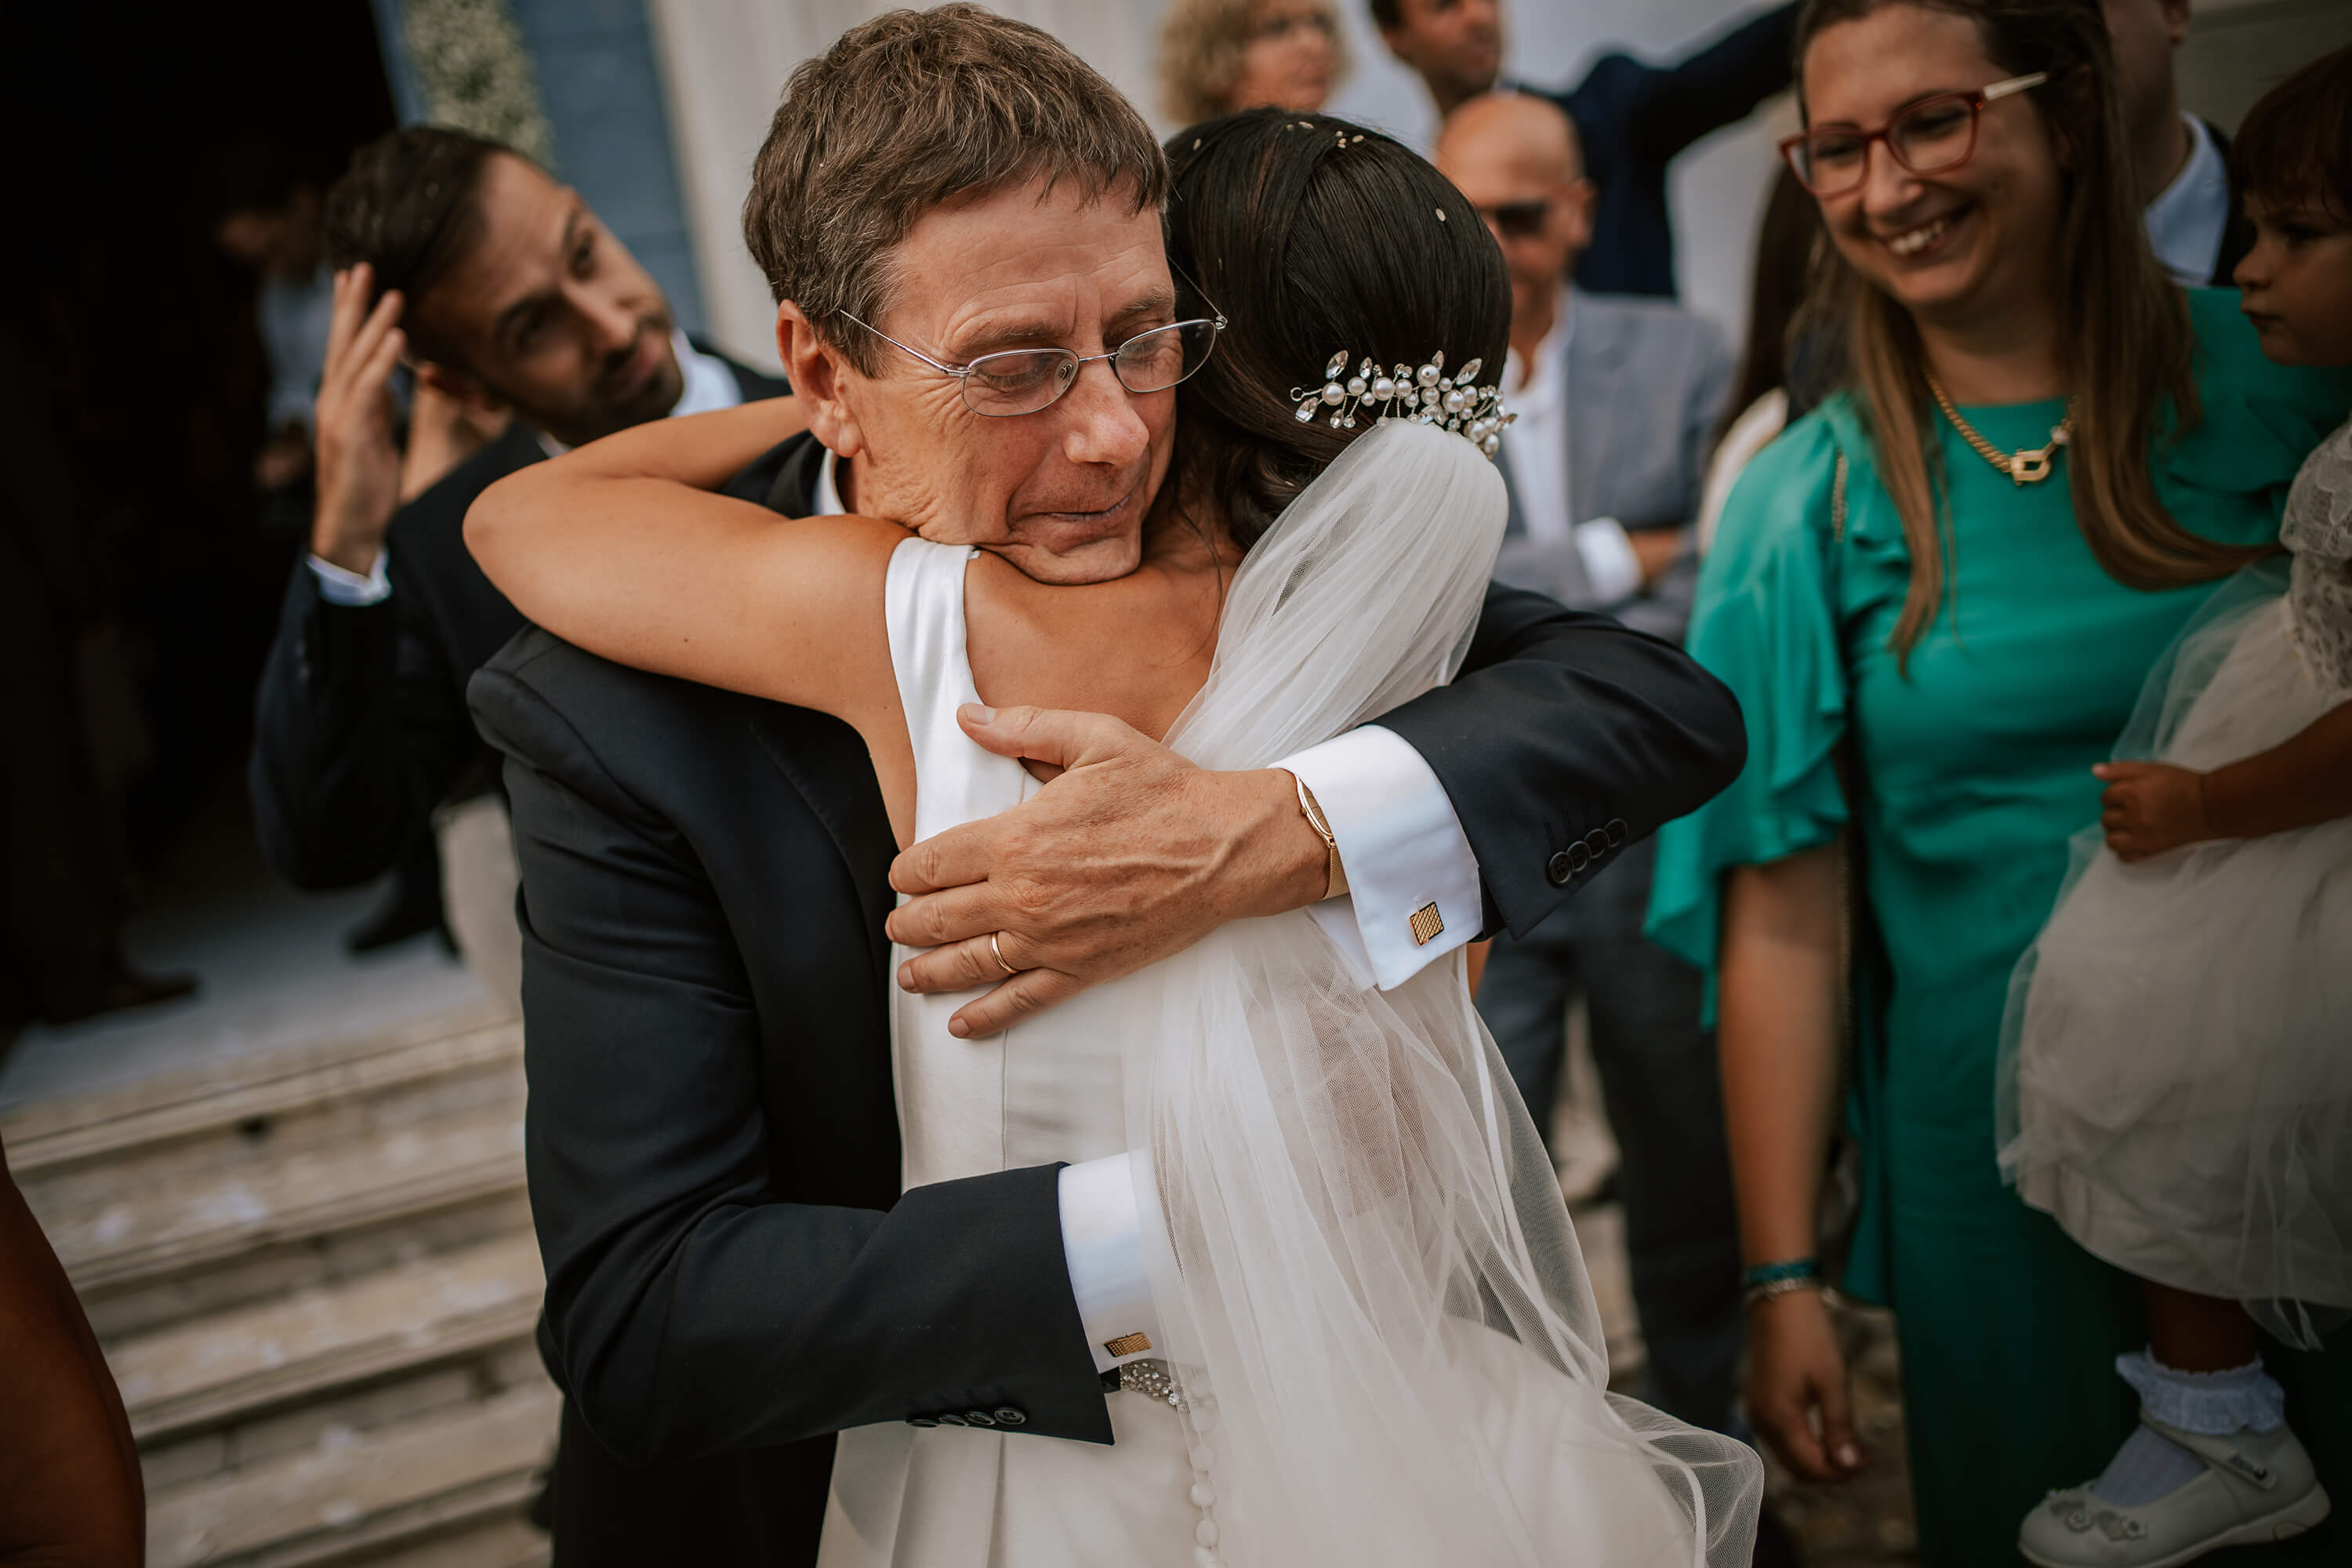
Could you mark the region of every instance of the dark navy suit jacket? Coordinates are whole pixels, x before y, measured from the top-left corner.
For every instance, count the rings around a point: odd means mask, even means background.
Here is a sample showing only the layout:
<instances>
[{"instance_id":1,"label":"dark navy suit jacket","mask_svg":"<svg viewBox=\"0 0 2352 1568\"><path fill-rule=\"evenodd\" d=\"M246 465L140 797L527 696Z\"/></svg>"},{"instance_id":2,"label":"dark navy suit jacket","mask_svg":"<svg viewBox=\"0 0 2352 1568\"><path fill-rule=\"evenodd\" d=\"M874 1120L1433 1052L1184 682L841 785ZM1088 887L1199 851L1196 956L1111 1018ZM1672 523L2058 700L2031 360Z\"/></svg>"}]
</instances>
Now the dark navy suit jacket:
<instances>
[{"instance_id":1,"label":"dark navy suit jacket","mask_svg":"<svg viewBox=\"0 0 2352 1568\"><path fill-rule=\"evenodd\" d=\"M1705 135L1747 117L1763 99L1789 85L1792 76L1791 47L1796 5L1765 12L1672 66L1652 66L1620 52L1602 56L1575 88L1557 93L1520 84L1517 90L1548 98L1570 115L1581 138L1587 174L1598 186L1593 238L1575 269L1574 281L1588 293L1675 297L1673 237L1667 196L1667 172L1672 160Z\"/></svg>"}]
</instances>

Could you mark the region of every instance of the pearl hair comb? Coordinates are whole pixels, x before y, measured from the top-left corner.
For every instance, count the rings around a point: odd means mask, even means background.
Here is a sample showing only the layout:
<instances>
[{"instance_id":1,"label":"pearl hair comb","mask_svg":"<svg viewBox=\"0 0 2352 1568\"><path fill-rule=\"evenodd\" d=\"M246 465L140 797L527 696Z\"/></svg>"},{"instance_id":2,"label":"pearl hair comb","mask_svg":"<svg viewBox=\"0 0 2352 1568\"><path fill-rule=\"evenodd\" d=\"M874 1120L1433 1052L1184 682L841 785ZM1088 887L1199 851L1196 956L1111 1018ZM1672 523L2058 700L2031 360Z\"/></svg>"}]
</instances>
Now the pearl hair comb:
<instances>
[{"instance_id":1,"label":"pearl hair comb","mask_svg":"<svg viewBox=\"0 0 2352 1568\"><path fill-rule=\"evenodd\" d=\"M1372 412L1377 419L1403 418L1437 426L1467 437L1491 460L1499 448L1499 432L1517 418L1500 405L1500 390L1496 385L1472 386L1483 362L1474 358L1449 380L1444 374L1445 355L1441 351L1416 370L1402 364L1383 372L1367 355L1352 376L1348 374L1349 353L1337 353L1327 365L1325 384L1318 389L1293 388L1289 396L1298 404L1296 419L1307 424L1322 415L1332 428L1355 428L1359 411Z\"/></svg>"}]
</instances>

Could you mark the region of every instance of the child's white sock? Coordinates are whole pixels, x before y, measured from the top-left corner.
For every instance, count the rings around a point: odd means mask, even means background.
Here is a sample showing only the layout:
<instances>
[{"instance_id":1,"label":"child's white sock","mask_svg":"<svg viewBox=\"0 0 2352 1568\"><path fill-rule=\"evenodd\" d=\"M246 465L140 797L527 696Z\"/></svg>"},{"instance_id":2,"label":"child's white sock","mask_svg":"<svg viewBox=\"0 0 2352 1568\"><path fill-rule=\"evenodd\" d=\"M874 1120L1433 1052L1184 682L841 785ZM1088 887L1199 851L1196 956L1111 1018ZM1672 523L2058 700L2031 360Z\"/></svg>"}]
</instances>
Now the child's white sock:
<instances>
[{"instance_id":1,"label":"child's white sock","mask_svg":"<svg viewBox=\"0 0 2352 1568\"><path fill-rule=\"evenodd\" d=\"M2141 1396L2143 1409L2152 1417L2186 1431L2223 1436L2240 1431L2270 1432L2284 1425L2284 1392L2263 1370L2259 1359L2243 1366L2212 1373L2189 1373L2164 1366L2147 1352L2134 1352L2117 1357L2116 1371ZM2201 1458L2143 1424L2136 1428L2090 1489L2100 1500L2120 1507L2135 1507L2154 1501L2195 1479L2205 1468Z\"/></svg>"}]
</instances>

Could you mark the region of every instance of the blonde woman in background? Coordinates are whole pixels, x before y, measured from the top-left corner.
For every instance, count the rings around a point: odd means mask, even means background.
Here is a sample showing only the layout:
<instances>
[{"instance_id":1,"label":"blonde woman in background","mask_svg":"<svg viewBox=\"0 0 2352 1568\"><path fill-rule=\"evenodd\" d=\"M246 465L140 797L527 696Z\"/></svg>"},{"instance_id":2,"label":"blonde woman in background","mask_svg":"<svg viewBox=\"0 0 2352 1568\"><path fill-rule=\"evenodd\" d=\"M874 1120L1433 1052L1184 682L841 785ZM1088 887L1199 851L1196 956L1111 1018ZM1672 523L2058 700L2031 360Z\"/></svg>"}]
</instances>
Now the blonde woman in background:
<instances>
[{"instance_id":1,"label":"blonde woman in background","mask_svg":"<svg viewBox=\"0 0 2352 1568\"><path fill-rule=\"evenodd\" d=\"M1334 0L1175 0L1162 25L1160 58L1162 110L1175 125L1189 125L1240 110L1266 107L1303 112L1319 110L1346 76L1349 63Z\"/></svg>"}]
</instances>

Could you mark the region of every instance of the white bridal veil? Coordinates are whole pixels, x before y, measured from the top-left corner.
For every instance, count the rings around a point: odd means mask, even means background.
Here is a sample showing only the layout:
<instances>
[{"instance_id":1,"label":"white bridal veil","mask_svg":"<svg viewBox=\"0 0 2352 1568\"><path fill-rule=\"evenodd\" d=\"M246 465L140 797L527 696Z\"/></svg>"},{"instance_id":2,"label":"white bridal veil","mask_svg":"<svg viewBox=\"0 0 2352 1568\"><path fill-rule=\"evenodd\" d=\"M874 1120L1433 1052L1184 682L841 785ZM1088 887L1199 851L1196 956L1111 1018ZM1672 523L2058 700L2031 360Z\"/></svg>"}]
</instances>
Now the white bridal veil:
<instances>
[{"instance_id":1,"label":"white bridal veil","mask_svg":"<svg viewBox=\"0 0 2352 1568\"><path fill-rule=\"evenodd\" d=\"M1294 1568L1299 1564L1746 1564L1752 1548L1762 1468L1752 1450L1607 1393L1608 1365L1591 1290L1552 1168L1466 993L1460 952L1390 991L1375 990L1305 911L1234 924L1154 969L1160 1023L1130 1037L1126 1114L1145 1205L1168 1218L1151 1280L1177 1376L1213 1416L1218 1552L1235 1568ZM1169 736L1171 746L1208 768L1256 768L1365 721L1452 677L1465 654L1506 518L1504 481L1468 440L1432 426L1391 420L1362 436L1290 507L1234 576L1210 679Z\"/></svg>"}]
</instances>

